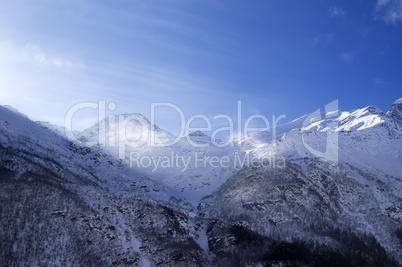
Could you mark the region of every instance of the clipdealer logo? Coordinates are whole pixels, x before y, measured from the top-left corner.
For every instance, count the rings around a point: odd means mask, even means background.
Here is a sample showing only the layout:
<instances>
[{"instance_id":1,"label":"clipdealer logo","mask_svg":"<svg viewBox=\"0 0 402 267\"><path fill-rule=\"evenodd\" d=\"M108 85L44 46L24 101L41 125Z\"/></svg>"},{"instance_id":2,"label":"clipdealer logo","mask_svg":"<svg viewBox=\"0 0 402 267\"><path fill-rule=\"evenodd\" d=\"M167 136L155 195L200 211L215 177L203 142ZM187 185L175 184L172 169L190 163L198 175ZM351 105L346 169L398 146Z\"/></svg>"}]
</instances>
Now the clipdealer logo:
<instances>
[{"instance_id":1,"label":"clipdealer logo","mask_svg":"<svg viewBox=\"0 0 402 267\"><path fill-rule=\"evenodd\" d=\"M69 140L78 146L87 147L97 146L114 148L118 153L120 159L127 160L131 168L147 168L154 172L159 169L170 168L175 168L185 172L191 166L197 168L226 168L230 167L239 168L246 166L268 166L279 168L285 167L285 158L269 151L263 155L254 155L251 151L261 146L260 142L254 138L250 137L250 133L254 133L263 130L270 133L270 144L275 145L277 141L277 125L280 120L286 118L286 115L272 116L271 123L265 116L258 114L253 115L245 119L242 118L242 101L237 101L237 115L235 119L226 114L221 114L213 116L212 120L203 114L196 114L187 119L182 109L177 105L165 102L151 103L150 108L150 121L139 118L138 114L113 115L106 112L116 110L116 104L112 102L108 104L104 99L97 102L80 102L71 107L67 112L65 118L65 133ZM309 129L317 122L324 120L329 116L336 116L338 112L338 101L336 100L325 106L325 113L319 109L307 116L303 123L301 141L308 152L317 157L332 164L338 164L338 139L337 124L335 120L328 120L327 126L328 130L321 133L326 137L325 152L310 145ZM98 110L98 122L97 137L90 140L81 139L75 135L72 128L73 118L76 113L81 112L86 109ZM162 139L157 136L156 120L159 108L167 108L176 113L180 119L179 132L176 136ZM171 147L184 139L195 149L192 154L180 154L171 151L167 154L159 156L141 153L139 147L160 148L166 148ZM212 146L217 148L234 147L239 147L239 140L251 149L247 151L236 150L231 156L226 155L216 156L212 155L207 156L196 150ZM212 132L210 142L206 143L195 142L189 134L197 131L206 132ZM138 126L135 138L127 135L128 125L134 121ZM213 122L218 119L227 121L227 126L212 129ZM250 126L253 120L259 120L263 122L265 127L255 128ZM191 127L195 120L203 121L206 127ZM218 140L217 135L225 132L229 138L223 142Z\"/></svg>"},{"instance_id":2,"label":"clipdealer logo","mask_svg":"<svg viewBox=\"0 0 402 267\"><path fill-rule=\"evenodd\" d=\"M190 166L193 168L230 168L239 169L247 166L256 167L284 168L286 165L285 157L279 157L270 151L268 154L262 157L254 156L249 153L244 153L234 152L233 157L225 156L206 156L201 152L196 151L192 154L186 155L181 155L172 151L171 151L169 155L159 156L144 156L137 152L130 152L129 163L131 168L143 168L150 169L152 173L162 169L178 169L182 172L187 171Z\"/></svg>"}]
</instances>

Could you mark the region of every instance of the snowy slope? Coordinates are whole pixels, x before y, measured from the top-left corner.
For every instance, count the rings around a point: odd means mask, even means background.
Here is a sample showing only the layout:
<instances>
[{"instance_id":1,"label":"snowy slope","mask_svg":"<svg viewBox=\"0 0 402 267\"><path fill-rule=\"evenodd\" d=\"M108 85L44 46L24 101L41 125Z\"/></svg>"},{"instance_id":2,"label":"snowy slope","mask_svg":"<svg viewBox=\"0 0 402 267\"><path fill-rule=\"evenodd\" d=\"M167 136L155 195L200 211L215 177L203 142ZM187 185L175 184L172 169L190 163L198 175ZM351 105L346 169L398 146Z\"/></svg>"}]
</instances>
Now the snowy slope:
<instances>
[{"instance_id":1,"label":"snowy slope","mask_svg":"<svg viewBox=\"0 0 402 267\"><path fill-rule=\"evenodd\" d=\"M396 236L402 222L402 135L399 117L402 106L398 100L386 114L378 108L369 107L349 112L336 112L339 114L327 114L321 118L305 116L279 128L277 142L266 142L272 137L270 132L261 132L249 137L262 144L255 148L249 147L251 152L261 158L267 158L271 155L286 158L286 167L282 168L261 163L244 169L226 182L220 189L210 196L203 199L200 204L201 213L208 217L236 218L240 218L252 229L258 233L276 238L286 236L290 240L300 239L316 241L338 247L339 240L332 234L340 229L349 229L352 233L360 235L371 235L392 255L400 261L402 253L401 238ZM337 142L337 161L330 153L329 158L321 157L332 142ZM306 119L311 119L308 123L303 123ZM240 140L244 143L248 140Z\"/></svg>"},{"instance_id":2,"label":"snowy slope","mask_svg":"<svg viewBox=\"0 0 402 267\"><path fill-rule=\"evenodd\" d=\"M194 239L198 236L193 222L188 221L195 216L190 205L183 202L164 186L126 167L116 158L100 147L82 147L76 146L56 131L54 127L33 122L12 108L0 106L0 219L0 262L5 265L28 265L32 266L53 265L88 265L109 266L115 265L153 266L158 263L165 264L180 259L178 265L187 266L194 261L200 264L207 261L203 252ZM176 248L175 243L183 243L183 248ZM159 240L164 235L164 241Z\"/></svg>"},{"instance_id":3,"label":"snowy slope","mask_svg":"<svg viewBox=\"0 0 402 267\"><path fill-rule=\"evenodd\" d=\"M377 108L370 106L365 108L349 112L339 112L339 116L334 117L326 116L328 119L319 120L299 128L294 128L287 132L282 134L276 144L267 143L257 148L254 152L262 156L269 151L273 151L279 155L283 155L288 158L301 158L315 156L308 148L313 148L320 152L325 152L327 146L327 142L332 138L338 143L339 147L337 150L339 162L347 163L364 170L376 171L390 175L402 177L402 133L400 129L400 124L396 120ZM327 137L331 134L331 138Z\"/></svg>"},{"instance_id":4,"label":"snowy slope","mask_svg":"<svg viewBox=\"0 0 402 267\"><path fill-rule=\"evenodd\" d=\"M212 145L211 138L199 131L189 134L174 142L176 137L154 125L141 114L125 114L112 121L107 118L80 133L77 137L81 142L94 143L98 146L102 147L117 158L121 158L126 165L175 191L181 197L191 202L196 206L196 202L204 195L209 194L218 188L223 182L237 171L233 164L234 152L243 153L240 149L232 147L219 148ZM214 157L220 158L225 156L232 162L227 164L228 168L221 168L220 163L211 163L209 158ZM99 134L104 139L106 143L99 142ZM123 120L130 121L126 124L120 123ZM173 144L164 145L170 142ZM154 143L150 142L155 139Z\"/></svg>"},{"instance_id":5,"label":"snowy slope","mask_svg":"<svg viewBox=\"0 0 402 267\"><path fill-rule=\"evenodd\" d=\"M308 114L287 124L279 126L275 129L260 132L238 141L237 145L220 148L213 145L209 137L201 132L191 133L172 145L155 146L150 143L151 135L155 138L157 144L164 144L175 139L173 135L153 125L141 114L123 114L119 120L130 121L122 127L116 118L113 122L106 119L78 134L79 140L99 144L116 157L123 158L123 162L127 165L169 188L195 205L202 196L207 195L218 189L225 181L243 167L242 162L245 156L261 158L272 158L299 159L307 157L319 157L326 152L327 143L329 139L336 137L336 155L330 155L331 151L327 151L329 158L334 161L346 162L360 169L387 174L396 177L401 177L401 142L397 142L401 136L399 118L400 104L397 100L392 106L387 114L375 107L370 106L365 108L349 112L341 111ZM211 157L227 157L230 162L223 167L218 164L211 164ZM249 145L248 140L259 145ZM99 134L105 137L99 142ZM319 151L315 154L310 152L313 150Z\"/></svg>"},{"instance_id":6,"label":"snowy slope","mask_svg":"<svg viewBox=\"0 0 402 267\"><path fill-rule=\"evenodd\" d=\"M47 123L36 123L12 108L0 106L0 180L1 218L1 244L15 244L1 247L1 256L10 264L42 265L50 262L62 264L86 264L85 255L89 255L93 262L103 266L130 264L135 265L221 265L234 254L250 260L257 247L269 250L272 240L290 241L297 239L325 244L335 249L351 249L347 240L341 239L335 234L340 228L351 238L357 238L369 247L364 253L373 253L383 260L381 249L401 262L402 208L402 100L398 99L386 112L372 106L352 111L335 111L327 113L312 113L277 128L257 133L238 141L235 146L215 147L210 137L199 131L186 135L173 144L165 145L177 137L151 123L142 114L123 114L114 119L108 118L81 132L73 132L77 140L68 140L64 134L64 129ZM246 156L257 160L257 164L239 163ZM223 166L211 159L228 158ZM104 254L96 244L102 244L110 253ZM157 145L149 143L153 136ZM75 241L76 249L67 240ZM27 228L25 221L33 222ZM278 164L269 162L273 157ZM255 262L264 263L256 257ZM41 225L38 232L35 225Z\"/></svg>"}]
</instances>

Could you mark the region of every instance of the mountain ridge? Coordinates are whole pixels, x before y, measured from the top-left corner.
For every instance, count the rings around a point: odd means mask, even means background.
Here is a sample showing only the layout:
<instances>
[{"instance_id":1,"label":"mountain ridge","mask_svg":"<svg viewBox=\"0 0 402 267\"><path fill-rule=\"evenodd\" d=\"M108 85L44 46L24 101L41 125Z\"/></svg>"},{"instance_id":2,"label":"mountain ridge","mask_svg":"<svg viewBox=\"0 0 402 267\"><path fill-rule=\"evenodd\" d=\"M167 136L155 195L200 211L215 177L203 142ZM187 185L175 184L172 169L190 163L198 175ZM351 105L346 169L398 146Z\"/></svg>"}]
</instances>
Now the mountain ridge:
<instances>
[{"instance_id":1,"label":"mountain ridge","mask_svg":"<svg viewBox=\"0 0 402 267\"><path fill-rule=\"evenodd\" d=\"M402 229L399 225L402 221L402 172L402 132L398 114L401 104L398 99L386 113L372 106L352 111L322 114L321 118L304 116L278 129L275 142L271 142L271 133L262 131L250 137L262 142L256 147L241 140L235 147L192 147L183 137L176 144L164 148L147 146L128 147L123 155L165 159L194 156L228 158L228 167L209 165L196 166L189 164L184 171L183 164L153 171L154 167L130 166L130 158L120 159L117 151L99 144L89 147L81 147L60 134L60 129L47 124L34 122L13 109L0 106L0 175L1 224L0 260L7 264L45 265L55 261L61 264L86 264L88 257L101 266L129 264L142 266L162 264L213 266L230 262L232 255L244 255L237 261L243 265L268 263L277 244L298 244L318 253L326 246L341 258L359 259L362 265L370 264L370 260L393 264L393 258L402 263ZM338 142L338 162L333 162L322 157L331 134L336 134ZM94 142L99 131L94 125L91 131L76 133ZM236 166L231 164L241 162L247 155L257 160ZM195 132L192 136L210 139L205 133ZM141 129L136 123L127 126L130 131ZM282 166L269 161L282 158L285 162ZM160 129L161 138L167 137L168 133ZM100 247L105 247L111 253L103 254ZM357 245L362 254L353 254ZM75 247L64 240L74 240ZM310 247L309 241L320 245ZM24 221L31 222L26 229Z\"/></svg>"}]
</instances>

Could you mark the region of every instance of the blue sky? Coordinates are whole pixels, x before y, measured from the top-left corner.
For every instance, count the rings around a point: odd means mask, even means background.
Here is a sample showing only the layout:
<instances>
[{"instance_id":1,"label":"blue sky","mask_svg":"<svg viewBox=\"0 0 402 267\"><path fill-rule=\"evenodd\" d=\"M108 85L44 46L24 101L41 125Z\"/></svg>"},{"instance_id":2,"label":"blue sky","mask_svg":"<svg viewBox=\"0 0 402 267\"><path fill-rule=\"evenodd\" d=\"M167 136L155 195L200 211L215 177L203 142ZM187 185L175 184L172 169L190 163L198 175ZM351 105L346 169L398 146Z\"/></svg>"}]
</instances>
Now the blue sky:
<instances>
[{"instance_id":1,"label":"blue sky","mask_svg":"<svg viewBox=\"0 0 402 267\"><path fill-rule=\"evenodd\" d=\"M271 1L201 0L123 1L47 0L25 1L0 1L0 104L12 105L35 120L43 120L62 125L67 110L77 102L105 100L116 103L115 113L142 113L149 118L151 102L169 102L181 107L187 118L195 114L203 114L209 117L219 114L236 115L237 101L242 100L243 117L260 114L267 116L286 114L285 123L315 110L338 98L341 110L350 110L371 105L387 110L392 103L402 95L402 0L322 1ZM158 116L160 126L174 132L178 121L173 111L166 110ZM95 113L88 110L77 118L76 127L80 128L93 121Z\"/></svg>"}]
</instances>

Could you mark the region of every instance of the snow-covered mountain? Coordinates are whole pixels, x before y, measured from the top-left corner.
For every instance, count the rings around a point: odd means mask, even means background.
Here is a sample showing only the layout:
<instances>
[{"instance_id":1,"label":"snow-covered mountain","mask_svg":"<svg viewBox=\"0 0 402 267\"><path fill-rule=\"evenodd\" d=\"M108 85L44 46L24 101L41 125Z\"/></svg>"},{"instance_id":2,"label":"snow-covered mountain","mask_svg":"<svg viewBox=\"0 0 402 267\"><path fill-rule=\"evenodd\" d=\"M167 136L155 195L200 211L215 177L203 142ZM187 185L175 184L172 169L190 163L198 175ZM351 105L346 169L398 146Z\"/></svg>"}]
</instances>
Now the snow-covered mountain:
<instances>
[{"instance_id":1,"label":"snow-covered mountain","mask_svg":"<svg viewBox=\"0 0 402 267\"><path fill-rule=\"evenodd\" d=\"M179 196L191 202L196 206L197 201L203 196L212 193L239 169L233 163L227 164L228 168L210 167L210 158L227 156L232 163L236 153L244 154L243 150L233 147L226 147L220 148L214 146L210 137L200 131L193 132L186 135L174 142L176 137L154 125L141 114L124 114L111 121L107 118L76 135L79 142L95 144L95 147L102 147L116 158L121 158L125 165L130 166L147 176L177 192ZM99 136L106 140L106 145L99 141ZM165 145L171 142L171 145Z\"/></svg>"},{"instance_id":2,"label":"snow-covered mountain","mask_svg":"<svg viewBox=\"0 0 402 267\"><path fill-rule=\"evenodd\" d=\"M400 127L402 120L402 98L400 98L392 104L386 115L393 120L396 124L396 126L400 128Z\"/></svg>"},{"instance_id":3,"label":"snow-covered mountain","mask_svg":"<svg viewBox=\"0 0 402 267\"><path fill-rule=\"evenodd\" d=\"M142 114L124 114L113 119L109 117L81 132L74 132L75 140L69 140L63 133L64 129L47 123L37 123L10 107L0 105L0 218L0 261L8 265L130 265L145 266L149 265L216 266L283 264L310 265L331 263L337 265L393 265L393 260L402 261L402 99L398 99L386 112L372 106L352 111L337 111L308 114L287 124L251 135L237 141L234 146L215 147L216 141L199 131L186 135L170 145L163 145L175 139L173 135L152 124Z\"/></svg>"},{"instance_id":4,"label":"snow-covered mountain","mask_svg":"<svg viewBox=\"0 0 402 267\"><path fill-rule=\"evenodd\" d=\"M165 187L125 166L116 158L100 147L79 147L57 133L29 120L26 116L8 107L0 107L0 178L1 186L0 263L7 265L95 265L107 266L114 265L135 265L144 266L170 260L170 257L186 257L191 261L205 262L205 256L192 237L196 236L195 226L189 222L190 209ZM184 248L175 248L175 243L181 243ZM168 242L160 242L163 236L167 239L171 237ZM183 260L183 266L187 266L187 260ZM186 210L186 217L181 215Z\"/></svg>"}]
</instances>

